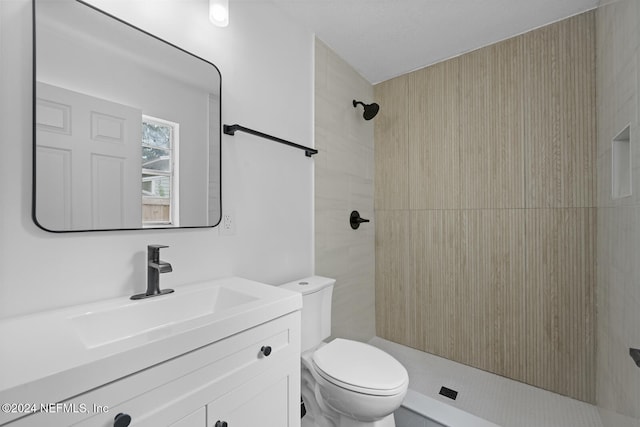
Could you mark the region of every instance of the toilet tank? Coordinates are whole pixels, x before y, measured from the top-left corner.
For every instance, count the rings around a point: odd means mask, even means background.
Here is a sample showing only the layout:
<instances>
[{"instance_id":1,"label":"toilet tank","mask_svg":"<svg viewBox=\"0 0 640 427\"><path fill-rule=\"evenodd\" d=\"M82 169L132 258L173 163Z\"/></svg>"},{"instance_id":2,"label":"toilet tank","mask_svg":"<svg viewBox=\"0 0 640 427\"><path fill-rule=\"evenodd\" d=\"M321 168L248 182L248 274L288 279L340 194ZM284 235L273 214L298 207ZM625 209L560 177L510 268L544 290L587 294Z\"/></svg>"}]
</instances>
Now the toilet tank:
<instances>
[{"instance_id":1,"label":"toilet tank","mask_svg":"<svg viewBox=\"0 0 640 427\"><path fill-rule=\"evenodd\" d=\"M302 341L302 352L312 348L319 344L323 340L331 335L331 318L332 296L333 287L335 283L335 279L318 276L312 276L280 285L283 288L301 293L303 298L302 319L301 323Z\"/></svg>"}]
</instances>

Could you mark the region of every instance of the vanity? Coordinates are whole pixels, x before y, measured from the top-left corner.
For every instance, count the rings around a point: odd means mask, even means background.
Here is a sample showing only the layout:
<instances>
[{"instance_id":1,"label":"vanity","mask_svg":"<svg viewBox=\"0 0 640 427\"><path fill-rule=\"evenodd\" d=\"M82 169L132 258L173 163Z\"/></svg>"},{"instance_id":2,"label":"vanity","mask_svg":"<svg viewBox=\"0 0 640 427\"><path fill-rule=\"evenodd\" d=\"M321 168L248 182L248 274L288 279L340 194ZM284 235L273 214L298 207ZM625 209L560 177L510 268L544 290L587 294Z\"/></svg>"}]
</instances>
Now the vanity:
<instances>
[{"instance_id":1,"label":"vanity","mask_svg":"<svg viewBox=\"0 0 640 427\"><path fill-rule=\"evenodd\" d=\"M187 427L300 426L300 310L303 304L300 295L277 287L236 277L231 277L178 287L174 293L144 300L133 301L126 297L3 320L0 324L3 346L0 356L0 403L5 404L0 415L0 425L13 427L32 426L162 426Z\"/></svg>"},{"instance_id":2,"label":"vanity","mask_svg":"<svg viewBox=\"0 0 640 427\"><path fill-rule=\"evenodd\" d=\"M158 274L171 271L171 265L160 260L157 252L162 246L149 247L156 252L148 260L148 292L109 300L0 320L0 426L115 426L234 427L253 426L296 427L300 425L300 311L303 302L299 294L254 281L233 277L176 287L175 292L158 290ZM221 220L221 73L213 63L95 7L90 0L33 0L33 222L44 230L56 233L120 230L150 230L215 227Z\"/></svg>"}]
</instances>

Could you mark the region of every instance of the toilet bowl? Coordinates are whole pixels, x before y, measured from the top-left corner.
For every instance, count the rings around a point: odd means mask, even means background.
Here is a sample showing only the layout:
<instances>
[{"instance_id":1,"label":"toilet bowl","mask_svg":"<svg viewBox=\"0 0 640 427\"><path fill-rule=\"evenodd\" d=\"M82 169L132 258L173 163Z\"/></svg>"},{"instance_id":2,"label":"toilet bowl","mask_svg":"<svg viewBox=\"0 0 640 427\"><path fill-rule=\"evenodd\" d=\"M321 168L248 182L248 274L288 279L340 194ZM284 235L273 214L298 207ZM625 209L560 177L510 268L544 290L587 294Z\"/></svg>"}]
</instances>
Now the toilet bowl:
<instances>
[{"instance_id":1,"label":"toilet bowl","mask_svg":"<svg viewBox=\"0 0 640 427\"><path fill-rule=\"evenodd\" d=\"M336 427L391 427L395 426L392 414L401 404L407 392L408 378L406 369L395 359L383 351L364 343L342 339L336 339L302 356L303 368L309 371L316 382L319 393L314 393L317 400L321 400L319 407L326 407L335 412L330 418L337 419Z\"/></svg>"},{"instance_id":2,"label":"toilet bowl","mask_svg":"<svg viewBox=\"0 0 640 427\"><path fill-rule=\"evenodd\" d=\"M364 343L345 339L337 338L327 343L323 341L330 335L330 318L331 294L335 280L317 276L295 281L281 286L303 293L302 326L302 377L301 392L307 413L302 421L302 427L395 427L393 413L401 404L407 392L408 384L408 375L406 369L394 358L380 349Z\"/></svg>"}]
</instances>

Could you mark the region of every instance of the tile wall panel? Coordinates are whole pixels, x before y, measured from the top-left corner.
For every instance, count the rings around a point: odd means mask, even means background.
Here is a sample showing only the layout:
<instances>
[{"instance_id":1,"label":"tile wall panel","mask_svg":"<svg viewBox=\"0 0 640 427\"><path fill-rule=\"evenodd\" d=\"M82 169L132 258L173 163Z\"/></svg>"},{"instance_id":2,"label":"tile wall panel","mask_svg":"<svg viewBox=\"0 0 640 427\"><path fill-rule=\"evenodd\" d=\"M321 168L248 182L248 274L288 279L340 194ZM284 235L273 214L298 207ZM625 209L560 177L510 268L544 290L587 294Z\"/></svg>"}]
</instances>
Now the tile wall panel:
<instances>
[{"instance_id":1,"label":"tile wall panel","mask_svg":"<svg viewBox=\"0 0 640 427\"><path fill-rule=\"evenodd\" d=\"M403 342L410 342L412 335L411 327L415 328L417 312L414 305L417 289L411 286L409 281L410 245L410 214L408 210L377 210L376 214L375 233L376 265L375 264L376 326L377 335L395 338Z\"/></svg>"},{"instance_id":2,"label":"tile wall panel","mask_svg":"<svg viewBox=\"0 0 640 427\"><path fill-rule=\"evenodd\" d=\"M525 57L524 76L524 119L526 206L530 208L561 207L589 207L595 205L595 154L596 146L590 142L596 139L595 96L595 15L593 11L542 28L523 35L524 50L528 53Z\"/></svg>"},{"instance_id":3,"label":"tile wall panel","mask_svg":"<svg viewBox=\"0 0 640 427\"><path fill-rule=\"evenodd\" d=\"M640 4L637 0L615 0L603 2L596 12L597 104L598 151L597 168L598 185L597 190L597 319L596 398L605 425L620 426L640 426L640 370L633 363L628 353L630 347L640 348L640 264L637 257L640 252L640 130L638 124L640 105ZM611 151L612 139L627 125L630 129L632 195L616 199L612 198L611 181L612 172Z\"/></svg>"},{"instance_id":4,"label":"tile wall panel","mask_svg":"<svg viewBox=\"0 0 640 427\"><path fill-rule=\"evenodd\" d=\"M408 160L410 209L451 209L460 207L459 161L460 113L460 91L457 82L459 71L459 62L455 59L422 69L408 75L408 141L409 153Z\"/></svg>"},{"instance_id":5,"label":"tile wall panel","mask_svg":"<svg viewBox=\"0 0 640 427\"><path fill-rule=\"evenodd\" d=\"M394 120L376 123L376 335L418 349L589 402L594 402L595 378L594 360L595 212L595 124L594 12L589 12L375 86L375 98L385 108L402 108L397 112L386 112ZM405 143L392 152L385 144L391 133Z\"/></svg>"},{"instance_id":6,"label":"tile wall panel","mask_svg":"<svg viewBox=\"0 0 640 427\"><path fill-rule=\"evenodd\" d=\"M460 153L459 157L461 207L467 209L490 208L524 208L523 141L523 107L522 86L523 64L522 37L517 37L470 53L460 57L460 76L459 83L461 92L460 113Z\"/></svg>"},{"instance_id":7,"label":"tile wall panel","mask_svg":"<svg viewBox=\"0 0 640 427\"><path fill-rule=\"evenodd\" d=\"M374 118L375 142L375 209L408 209L409 205L408 166L408 123L407 119L408 103L408 76L401 76L374 86L374 99L383 100L378 115Z\"/></svg>"},{"instance_id":8,"label":"tile wall panel","mask_svg":"<svg viewBox=\"0 0 640 427\"><path fill-rule=\"evenodd\" d=\"M595 401L595 384L593 378L595 371L595 306L594 302L596 213L595 208L564 208L560 209L526 209L526 259L525 290L527 305L527 347L531 352L523 362L527 365L524 380L557 392L587 401Z\"/></svg>"},{"instance_id":9,"label":"tile wall panel","mask_svg":"<svg viewBox=\"0 0 640 427\"><path fill-rule=\"evenodd\" d=\"M320 152L312 158L314 163L315 231L315 274L335 278L332 313L332 332L334 336L366 341L375 335L375 266L374 223L364 225L356 232L350 228L348 220L351 210L357 210L365 217L374 221L373 202L373 124L363 120L361 112L352 107L353 97L369 102L373 99L373 87L344 61L320 41L316 41L315 52L315 147Z\"/></svg>"},{"instance_id":10,"label":"tile wall panel","mask_svg":"<svg viewBox=\"0 0 640 427\"><path fill-rule=\"evenodd\" d=\"M409 345L446 357L461 357L465 354L463 345L469 319L466 301L457 297L465 292L464 285L460 278L463 255L459 232L462 226L462 216L460 210L416 210L411 212L411 237L409 259L409 273L410 287L415 290L415 298L411 310L415 311L415 322L411 326L411 341Z\"/></svg>"},{"instance_id":11,"label":"tile wall panel","mask_svg":"<svg viewBox=\"0 0 640 427\"><path fill-rule=\"evenodd\" d=\"M521 305L519 299L524 276L525 259L523 250L524 230L523 211L515 209L501 209L497 210L467 210L463 212L463 221L461 242L464 249L464 261L462 262L460 287L465 290L458 296L465 299L470 318L466 329L472 331L466 342L470 353L466 362L485 370L508 376L513 368L506 365L507 361L520 351L517 345L509 347L511 351L505 352L507 340L515 338L512 328L518 328L517 316L521 313L516 309Z\"/></svg>"}]
</instances>

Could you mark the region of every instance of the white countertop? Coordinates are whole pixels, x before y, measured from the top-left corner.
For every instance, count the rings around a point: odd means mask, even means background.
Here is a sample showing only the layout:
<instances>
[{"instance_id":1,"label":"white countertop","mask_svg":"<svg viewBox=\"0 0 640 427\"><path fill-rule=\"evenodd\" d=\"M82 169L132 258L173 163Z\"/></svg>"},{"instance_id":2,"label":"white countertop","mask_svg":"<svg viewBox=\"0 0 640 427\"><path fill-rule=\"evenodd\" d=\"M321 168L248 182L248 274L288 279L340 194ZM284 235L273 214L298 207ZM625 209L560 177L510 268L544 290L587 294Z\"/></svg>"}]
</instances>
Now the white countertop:
<instances>
[{"instance_id":1,"label":"white countertop","mask_svg":"<svg viewBox=\"0 0 640 427\"><path fill-rule=\"evenodd\" d=\"M302 308L301 294L274 286L236 277L231 277L177 287L174 293L134 302L126 297L12 318L0 321L0 336L3 342L0 351L0 403L34 403L38 405L61 402L83 392L224 338ZM256 299L233 308L200 316L177 324L169 325L101 345L87 345L86 330L84 340L71 320L83 314L102 311L127 304L148 304L165 299L164 303L181 293L197 291L209 286L222 286L248 295ZM0 425L23 415L0 412Z\"/></svg>"}]
</instances>

